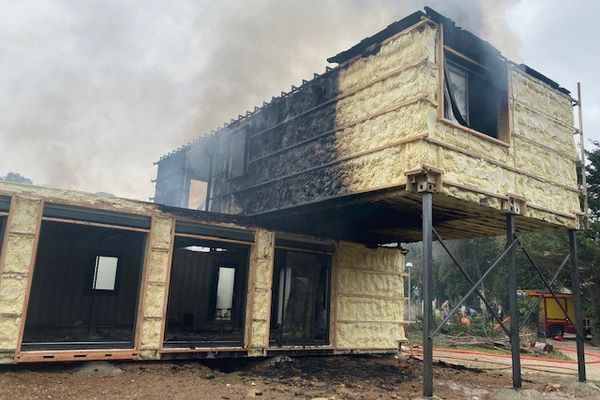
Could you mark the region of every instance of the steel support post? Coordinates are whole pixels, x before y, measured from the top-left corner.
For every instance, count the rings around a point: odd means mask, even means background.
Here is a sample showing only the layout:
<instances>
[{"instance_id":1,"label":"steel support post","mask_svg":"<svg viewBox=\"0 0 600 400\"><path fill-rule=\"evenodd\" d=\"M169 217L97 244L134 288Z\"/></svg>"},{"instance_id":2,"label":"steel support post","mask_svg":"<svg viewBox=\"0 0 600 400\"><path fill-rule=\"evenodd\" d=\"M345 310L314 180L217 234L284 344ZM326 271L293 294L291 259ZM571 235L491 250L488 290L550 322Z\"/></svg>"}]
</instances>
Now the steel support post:
<instances>
[{"instance_id":1,"label":"steel support post","mask_svg":"<svg viewBox=\"0 0 600 400\"><path fill-rule=\"evenodd\" d=\"M569 230L570 252L572 285L572 290L575 309L575 324L576 331L580 333L576 335L576 336L578 371L578 377L580 382L586 382L586 373L584 349L584 338L585 333L583 325L583 319L581 307L581 291L579 274L577 256L576 230Z\"/></svg>"},{"instance_id":2,"label":"steel support post","mask_svg":"<svg viewBox=\"0 0 600 400\"><path fill-rule=\"evenodd\" d=\"M408 270L408 322L412 321L412 317L411 312L412 314L411 306L412 308L411 300L412 294L411 277L412 267L407 264L406 267Z\"/></svg>"},{"instance_id":3,"label":"steel support post","mask_svg":"<svg viewBox=\"0 0 600 400\"><path fill-rule=\"evenodd\" d=\"M516 251L515 247L512 247L507 255L508 265L508 278L509 300L510 326L510 337L512 361L512 376L513 388L517 389L522 387L520 355L519 321L518 322L517 290ZM507 246L511 244L515 239L515 227L514 214L508 212L507 217Z\"/></svg>"},{"instance_id":4,"label":"steel support post","mask_svg":"<svg viewBox=\"0 0 600 400\"><path fill-rule=\"evenodd\" d=\"M433 340L431 336L433 316L432 302L433 298L432 293L432 204L432 193L426 192L422 194L422 250L423 272L423 299L424 303L423 316L423 397L430 398L433 394Z\"/></svg>"}]
</instances>

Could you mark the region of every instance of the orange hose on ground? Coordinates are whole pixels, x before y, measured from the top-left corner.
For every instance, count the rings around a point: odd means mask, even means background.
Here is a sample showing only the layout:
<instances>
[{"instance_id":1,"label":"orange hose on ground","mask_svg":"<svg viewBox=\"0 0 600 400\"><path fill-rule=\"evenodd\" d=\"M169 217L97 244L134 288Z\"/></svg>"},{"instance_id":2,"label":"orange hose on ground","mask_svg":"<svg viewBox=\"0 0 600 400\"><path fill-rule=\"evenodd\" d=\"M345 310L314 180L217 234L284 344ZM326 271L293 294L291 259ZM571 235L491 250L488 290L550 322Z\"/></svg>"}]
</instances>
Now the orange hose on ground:
<instances>
[{"instance_id":1,"label":"orange hose on ground","mask_svg":"<svg viewBox=\"0 0 600 400\"><path fill-rule=\"evenodd\" d=\"M536 366L528 365L522 365L521 368L541 372L553 373L557 374L568 375L573 375L577 373L577 370L572 368L553 366L547 366L546 369L540 368L536 368ZM487 360L478 360L473 362L490 364L501 365L501 367L482 367L478 366L473 368L490 371L497 371L511 368L511 366L504 363ZM441 355L437 355L436 358L440 359L440 358L453 360L464 361L468 361L461 358L447 356ZM571 372L556 371L557 368L563 370L569 371Z\"/></svg>"},{"instance_id":2,"label":"orange hose on ground","mask_svg":"<svg viewBox=\"0 0 600 400\"><path fill-rule=\"evenodd\" d=\"M499 354L487 353L474 350L453 349L443 348L439 348L434 351L440 351L458 354L464 354L485 356L489 357L506 358L511 358L511 355L507 354ZM544 357L537 357L521 356L521 360L542 361L553 363L568 364L575 364L578 362L575 360L560 360ZM586 362L586 365L593 364L600 364L600 360L596 361L590 361Z\"/></svg>"},{"instance_id":3,"label":"orange hose on ground","mask_svg":"<svg viewBox=\"0 0 600 400\"><path fill-rule=\"evenodd\" d=\"M576 352L576 350L577 349L568 347L562 346L553 346L553 348L558 350L565 351ZM583 353L587 356L593 357L597 357L600 358L600 354L596 353L585 352Z\"/></svg>"},{"instance_id":4,"label":"orange hose on ground","mask_svg":"<svg viewBox=\"0 0 600 400\"><path fill-rule=\"evenodd\" d=\"M496 364L499 365L511 365L506 363L488 360L465 360L464 358L460 358L437 354L436 357L440 358L457 359L455 360L468 361L482 363ZM561 368L565 369L564 365L563 367L551 366L547 366L547 368ZM565 368L573 371L576 371L576 369L568 368ZM418 355L422 355L422 353L418 353Z\"/></svg>"}]
</instances>

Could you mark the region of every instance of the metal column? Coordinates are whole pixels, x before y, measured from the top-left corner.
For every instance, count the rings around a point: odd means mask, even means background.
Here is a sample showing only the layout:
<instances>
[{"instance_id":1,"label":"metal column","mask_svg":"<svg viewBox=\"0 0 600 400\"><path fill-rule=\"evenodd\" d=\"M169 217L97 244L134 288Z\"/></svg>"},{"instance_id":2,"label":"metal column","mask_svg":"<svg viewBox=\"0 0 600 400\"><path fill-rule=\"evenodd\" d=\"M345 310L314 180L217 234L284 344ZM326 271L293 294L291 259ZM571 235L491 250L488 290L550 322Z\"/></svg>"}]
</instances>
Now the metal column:
<instances>
[{"instance_id":1,"label":"metal column","mask_svg":"<svg viewBox=\"0 0 600 400\"><path fill-rule=\"evenodd\" d=\"M433 395L433 341L431 336L433 315L432 304L433 297L432 294L432 205L432 193L425 191L422 195L422 240L423 282L423 299L424 303L423 312L423 397L428 398Z\"/></svg>"},{"instance_id":2,"label":"metal column","mask_svg":"<svg viewBox=\"0 0 600 400\"><path fill-rule=\"evenodd\" d=\"M512 361L512 374L513 388L517 389L522 387L520 356L520 346L519 329L517 299L517 291L516 254L516 250L513 246L507 255L508 265L508 278L509 300L510 326L510 337ZM515 240L514 213L507 213L507 247Z\"/></svg>"},{"instance_id":3,"label":"metal column","mask_svg":"<svg viewBox=\"0 0 600 400\"><path fill-rule=\"evenodd\" d=\"M577 351L578 372L579 382L586 382L586 372L584 350L584 337L585 333L583 327L583 318L581 309L580 282L577 259L576 230L570 230L569 233L571 270L572 282L572 290L575 309L575 326L577 333L576 337Z\"/></svg>"}]
</instances>

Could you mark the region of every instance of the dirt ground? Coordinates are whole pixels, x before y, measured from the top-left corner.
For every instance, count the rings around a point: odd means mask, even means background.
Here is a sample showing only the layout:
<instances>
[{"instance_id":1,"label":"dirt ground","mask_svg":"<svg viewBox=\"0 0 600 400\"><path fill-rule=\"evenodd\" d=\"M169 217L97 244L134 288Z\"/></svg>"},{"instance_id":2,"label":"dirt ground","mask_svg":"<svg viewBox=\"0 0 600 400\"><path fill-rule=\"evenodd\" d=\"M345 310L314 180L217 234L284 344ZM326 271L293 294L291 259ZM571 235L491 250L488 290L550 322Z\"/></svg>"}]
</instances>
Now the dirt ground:
<instances>
[{"instance_id":1,"label":"dirt ground","mask_svg":"<svg viewBox=\"0 0 600 400\"><path fill-rule=\"evenodd\" d=\"M250 359L173 362L131 362L91 364L49 364L6 366L0 367L0 399L193 399L206 400L259 398L268 399L411 399L419 396L421 391L420 377L421 363L416 359L400 360L392 356L329 356L254 360ZM435 394L444 399L463 399L482 400L488 398L497 388L510 387L510 375L499 372L484 372L437 362L435 368ZM524 386L542 391L557 390L557 385L567 385L572 379L541 374L532 379L525 377Z\"/></svg>"}]
</instances>

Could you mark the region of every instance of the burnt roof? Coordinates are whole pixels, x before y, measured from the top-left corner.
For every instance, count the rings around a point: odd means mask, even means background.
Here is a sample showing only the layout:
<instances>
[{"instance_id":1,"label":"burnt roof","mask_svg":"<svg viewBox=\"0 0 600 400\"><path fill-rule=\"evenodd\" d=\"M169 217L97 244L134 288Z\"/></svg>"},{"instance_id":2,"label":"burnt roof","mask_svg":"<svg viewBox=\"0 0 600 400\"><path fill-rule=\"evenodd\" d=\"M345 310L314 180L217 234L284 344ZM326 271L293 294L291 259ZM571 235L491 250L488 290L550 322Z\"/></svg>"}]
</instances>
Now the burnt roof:
<instances>
[{"instance_id":1,"label":"burnt roof","mask_svg":"<svg viewBox=\"0 0 600 400\"><path fill-rule=\"evenodd\" d=\"M341 64L357 56L367 56L377 52L383 41L399 33L417 23L423 18L427 18L439 24L444 26L445 40L452 46L461 43L460 47L467 55L474 59L478 59L481 55L473 54L473 49L482 49L489 54L501 57L501 53L493 46L470 32L457 26L455 22L439 13L429 7L425 7L424 11L417 11L400 20L389 25L383 30L363 40L354 46L327 59L331 63ZM219 133L242 120L257 113L301 89L318 79L322 79L335 70L340 66L334 68L326 67L325 73L319 74L315 73L313 79L303 81L299 87L293 86L290 92L281 92L281 96L275 96L268 102L264 102L262 106L256 107L251 111L238 115L237 119L233 119L229 122L205 135L200 136L193 141L179 147L160 157L156 164L182 151L186 151L196 142ZM557 83L534 69L524 64L514 65L523 72L544 82L553 88L569 95L570 91L562 87Z\"/></svg>"},{"instance_id":2,"label":"burnt roof","mask_svg":"<svg viewBox=\"0 0 600 400\"><path fill-rule=\"evenodd\" d=\"M372 36L366 38L354 46L327 59L328 62L341 64L359 55L364 54L367 49L380 45L385 40L405 30L411 26L419 22L423 18L428 16L423 11L417 11L404 18L389 25L386 28Z\"/></svg>"},{"instance_id":3,"label":"burnt roof","mask_svg":"<svg viewBox=\"0 0 600 400\"><path fill-rule=\"evenodd\" d=\"M421 11L415 12L404 18L389 25L384 29L374 35L364 39L359 43L354 46L327 59L327 62L341 64L358 56L367 56L378 50L383 41L403 31L413 25L417 23L424 18L428 18L436 23L444 26L444 35L445 43L454 48L460 48L464 54L476 60L481 57L480 52L484 52L497 57L502 57L500 51L490 44L472 33L456 25L454 21L446 17L429 7L424 7L425 12ZM516 65L523 72L544 82L553 88L567 94L571 92L562 87L556 82L525 64Z\"/></svg>"}]
</instances>

